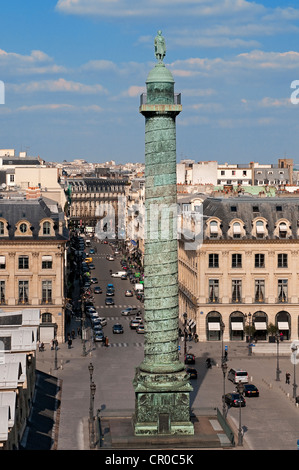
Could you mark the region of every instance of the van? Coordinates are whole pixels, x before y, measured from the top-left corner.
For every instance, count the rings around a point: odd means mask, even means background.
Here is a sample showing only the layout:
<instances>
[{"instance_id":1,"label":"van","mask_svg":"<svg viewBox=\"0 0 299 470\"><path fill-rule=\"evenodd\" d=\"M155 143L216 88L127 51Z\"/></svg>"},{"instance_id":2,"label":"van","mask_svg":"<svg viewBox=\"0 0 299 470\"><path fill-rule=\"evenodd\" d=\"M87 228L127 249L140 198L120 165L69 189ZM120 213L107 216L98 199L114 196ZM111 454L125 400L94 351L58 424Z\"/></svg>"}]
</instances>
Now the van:
<instances>
[{"instance_id":1,"label":"van","mask_svg":"<svg viewBox=\"0 0 299 470\"><path fill-rule=\"evenodd\" d=\"M244 383L248 383L248 374L246 371L239 369L235 369L231 368L228 374L228 380L229 380L236 384L240 382Z\"/></svg>"},{"instance_id":2,"label":"van","mask_svg":"<svg viewBox=\"0 0 299 470\"><path fill-rule=\"evenodd\" d=\"M144 288L144 285L141 283L136 283L135 286L135 291L140 291L142 292Z\"/></svg>"},{"instance_id":3,"label":"van","mask_svg":"<svg viewBox=\"0 0 299 470\"><path fill-rule=\"evenodd\" d=\"M120 278L121 276L126 274L126 271L119 271L115 273L112 273L111 276L114 277L118 277Z\"/></svg>"}]
</instances>

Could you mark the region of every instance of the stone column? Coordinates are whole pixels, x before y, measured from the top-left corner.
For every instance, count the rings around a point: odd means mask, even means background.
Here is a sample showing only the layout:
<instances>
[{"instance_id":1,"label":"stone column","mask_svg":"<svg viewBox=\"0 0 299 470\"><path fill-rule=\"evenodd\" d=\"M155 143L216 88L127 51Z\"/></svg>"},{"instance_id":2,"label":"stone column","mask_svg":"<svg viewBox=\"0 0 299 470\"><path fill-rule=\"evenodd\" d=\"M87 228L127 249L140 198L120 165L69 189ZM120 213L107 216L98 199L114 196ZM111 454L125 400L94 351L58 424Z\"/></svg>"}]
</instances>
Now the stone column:
<instances>
[{"instance_id":1,"label":"stone column","mask_svg":"<svg viewBox=\"0 0 299 470\"><path fill-rule=\"evenodd\" d=\"M179 361L178 340L178 265L176 185L176 132L175 119L181 110L181 105L174 102L174 82L171 74L160 61L149 74L147 81L147 101L141 104L140 111L145 117L145 200L146 222L144 265L144 276L145 310L144 314L145 330L144 360L136 370L136 374L133 382L136 395L134 425L136 435L159 434L194 434L194 429L190 419L189 393L192 389L183 363Z\"/></svg>"}]
</instances>

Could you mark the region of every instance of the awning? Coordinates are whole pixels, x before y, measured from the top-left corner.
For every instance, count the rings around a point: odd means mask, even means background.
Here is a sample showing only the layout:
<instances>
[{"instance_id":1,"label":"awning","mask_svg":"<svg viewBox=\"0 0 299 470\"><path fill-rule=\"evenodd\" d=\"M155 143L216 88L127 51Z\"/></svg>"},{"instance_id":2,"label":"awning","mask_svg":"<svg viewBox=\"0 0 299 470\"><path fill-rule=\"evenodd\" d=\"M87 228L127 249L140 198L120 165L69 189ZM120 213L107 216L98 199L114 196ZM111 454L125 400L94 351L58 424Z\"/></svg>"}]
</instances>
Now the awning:
<instances>
[{"instance_id":1,"label":"awning","mask_svg":"<svg viewBox=\"0 0 299 470\"><path fill-rule=\"evenodd\" d=\"M254 326L256 330L267 330L267 327L266 322L254 322Z\"/></svg>"},{"instance_id":2,"label":"awning","mask_svg":"<svg viewBox=\"0 0 299 470\"><path fill-rule=\"evenodd\" d=\"M6 259L5 256L0 256L0 264L2 265L6 263Z\"/></svg>"},{"instance_id":3,"label":"awning","mask_svg":"<svg viewBox=\"0 0 299 470\"><path fill-rule=\"evenodd\" d=\"M220 330L220 323L212 322L208 322L208 329L211 330Z\"/></svg>"},{"instance_id":4,"label":"awning","mask_svg":"<svg viewBox=\"0 0 299 470\"><path fill-rule=\"evenodd\" d=\"M190 319L188 322L188 326L190 329L195 327L196 326L196 322L194 320Z\"/></svg>"},{"instance_id":5,"label":"awning","mask_svg":"<svg viewBox=\"0 0 299 470\"><path fill-rule=\"evenodd\" d=\"M264 233L265 229L264 231L264 225L257 225L256 228L257 233Z\"/></svg>"},{"instance_id":6,"label":"awning","mask_svg":"<svg viewBox=\"0 0 299 470\"><path fill-rule=\"evenodd\" d=\"M243 327L243 322L231 322L231 329L236 331L237 330L243 330L244 326Z\"/></svg>"},{"instance_id":7,"label":"awning","mask_svg":"<svg viewBox=\"0 0 299 470\"><path fill-rule=\"evenodd\" d=\"M43 257L42 255L42 261L52 261L52 256L48 255L44 255Z\"/></svg>"},{"instance_id":8,"label":"awning","mask_svg":"<svg viewBox=\"0 0 299 470\"><path fill-rule=\"evenodd\" d=\"M278 322L278 329L281 330L289 330L289 326L288 322Z\"/></svg>"}]
</instances>

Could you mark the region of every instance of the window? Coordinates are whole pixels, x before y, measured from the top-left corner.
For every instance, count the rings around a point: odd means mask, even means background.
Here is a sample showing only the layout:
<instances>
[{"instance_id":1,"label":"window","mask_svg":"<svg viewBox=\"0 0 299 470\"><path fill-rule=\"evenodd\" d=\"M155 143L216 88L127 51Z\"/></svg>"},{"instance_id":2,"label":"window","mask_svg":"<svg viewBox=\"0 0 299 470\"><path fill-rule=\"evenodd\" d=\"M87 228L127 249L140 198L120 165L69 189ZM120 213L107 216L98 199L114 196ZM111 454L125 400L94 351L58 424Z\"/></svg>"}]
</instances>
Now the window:
<instances>
[{"instance_id":1,"label":"window","mask_svg":"<svg viewBox=\"0 0 299 470\"><path fill-rule=\"evenodd\" d=\"M14 174L10 174L9 177L10 182L14 182L15 175Z\"/></svg>"},{"instance_id":2,"label":"window","mask_svg":"<svg viewBox=\"0 0 299 470\"><path fill-rule=\"evenodd\" d=\"M263 280L255 280L255 302L264 302L265 300L265 281Z\"/></svg>"},{"instance_id":3,"label":"window","mask_svg":"<svg viewBox=\"0 0 299 470\"><path fill-rule=\"evenodd\" d=\"M240 280L232 280L232 302L234 303L238 303L242 301L242 292L241 294L242 288L242 281Z\"/></svg>"},{"instance_id":4,"label":"window","mask_svg":"<svg viewBox=\"0 0 299 470\"><path fill-rule=\"evenodd\" d=\"M0 302L1 304L5 303L5 281L0 281Z\"/></svg>"},{"instance_id":5,"label":"window","mask_svg":"<svg viewBox=\"0 0 299 470\"><path fill-rule=\"evenodd\" d=\"M221 170L221 175L225 175L225 171L223 170Z\"/></svg>"},{"instance_id":6,"label":"window","mask_svg":"<svg viewBox=\"0 0 299 470\"><path fill-rule=\"evenodd\" d=\"M43 225L43 235L49 235L51 230L51 226L50 222L46 221L48 222L44 222Z\"/></svg>"},{"instance_id":7,"label":"window","mask_svg":"<svg viewBox=\"0 0 299 470\"><path fill-rule=\"evenodd\" d=\"M264 223L262 220L258 220L256 223L256 237L259 238L263 238L265 234L265 230Z\"/></svg>"},{"instance_id":8,"label":"window","mask_svg":"<svg viewBox=\"0 0 299 470\"><path fill-rule=\"evenodd\" d=\"M218 268L219 266L219 255L217 254L209 254L209 268Z\"/></svg>"},{"instance_id":9,"label":"window","mask_svg":"<svg viewBox=\"0 0 299 470\"><path fill-rule=\"evenodd\" d=\"M245 170L243 170L243 176L247 176L247 171Z\"/></svg>"},{"instance_id":10,"label":"window","mask_svg":"<svg viewBox=\"0 0 299 470\"><path fill-rule=\"evenodd\" d=\"M22 233L26 233L27 231L27 224L23 223L21 223L19 229L20 227L20 232Z\"/></svg>"},{"instance_id":11,"label":"window","mask_svg":"<svg viewBox=\"0 0 299 470\"><path fill-rule=\"evenodd\" d=\"M18 284L18 302L22 304L27 304L29 301L29 281L19 281Z\"/></svg>"},{"instance_id":12,"label":"window","mask_svg":"<svg viewBox=\"0 0 299 470\"><path fill-rule=\"evenodd\" d=\"M288 300L288 280L286 279L279 279L278 282L278 302L282 302L281 303L289 301Z\"/></svg>"},{"instance_id":13,"label":"window","mask_svg":"<svg viewBox=\"0 0 299 470\"><path fill-rule=\"evenodd\" d=\"M235 222L233 225L233 237L236 238L241 238L241 226L239 222Z\"/></svg>"},{"instance_id":14,"label":"window","mask_svg":"<svg viewBox=\"0 0 299 470\"><path fill-rule=\"evenodd\" d=\"M253 206L253 212L259 212L259 207L257 206Z\"/></svg>"},{"instance_id":15,"label":"window","mask_svg":"<svg viewBox=\"0 0 299 470\"><path fill-rule=\"evenodd\" d=\"M0 256L0 269L6 269L6 257L4 256Z\"/></svg>"},{"instance_id":16,"label":"window","mask_svg":"<svg viewBox=\"0 0 299 470\"><path fill-rule=\"evenodd\" d=\"M219 280L217 279L210 279L209 282L209 302L219 302Z\"/></svg>"},{"instance_id":17,"label":"window","mask_svg":"<svg viewBox=\"0 0 299 470\"><path fill-rule=\"evenodd\" d=\"M279 253L281 254L278 254L277 263L277 267L280 268L287 268L288 266L288 255L283 253Z\"/></svg>"},{"instance_id":18,"label":"window","mask_svg":"<svg viewBox=\"0 0 299 470\"><path fill-rule=\"evenodd\" d=\"M52 256L48 256L46 255L47 256L42 256L42 269L52 269Z\"/></svg>"},{"instance_id":19,"label":"window","mask_svg":"<svg viewBox=\"0 0 299 470\"><path fill-rule=\"evenodd\" d=\"M0 224L0 235L4 235L4 222L1 221Z\"/></svg>"},{"instance_id":20,"label":"window","mask_svg":"<svg viewBox=\"0 0 299 470\"><path fill-rule=\"evenodd\" d=\"M210 238L217 238L218 236L218 223L215 221L211 221L210 224Z\"/></svg>"},{"instance_id":21,"label":"window","mask_svg":"<svg viewBox=\"0 0 299 470\"><path fill-rule=\"evenodd\" d=\"M232 212L236 212L237 211L237 207L236 206L232 206L230 207L231 211Z\"/></svg>"},{"instance_id":22,"label":"window","mask_svg":"<svg viewBox=\"0 0 299 470\"><path fill-rule=\"evenodd\" d=\"M21 269L29 269L29 257L27 256L20 256L18 259L18 268Z\"/></svg>"},{"instance_id":23,"label":"window","mask_svg":"<svg viewBox=\"0 0 299 470\"><path fill-rule=\"evenodd\" d=\"M241 268L242 266L242 255L240 254L232 254L232 268Z\"/></svg>"},{"instance_id":24,"label":"window","mask_svg":"<svg viewBox=\"0 0 299 470\"><path fill-rule=\"evenodd\" d=\"M280 223L279 226L279 238L286 238L287 232L287 225L284 223Z\"/></svg>"},{"instance_id":25,"label":"window","mask_svg":"<svg viewBox=\"0 0 299 470\"><path fill-rule=\"evenodd\" d=\"M276 206L276 211L281 212L282 210L282 206Z\"/></svg>"},{"instance_id":26,"label":"window","mask_svg":"<svg viewBox=\"0 0 299 470\"><path fill-rule=\"evenodd\" d=\"M260 254L255 254L255 268L264 268L265 266L265 256L266 255L258 253Z\"/></svg>"},{"instance_id":27,"label":"window","mask_svg":"<svg viewBox=\"0 0 299 470\"><path fill-rule=\"evenodd\" d=\"M52 301L52 281L50 280L44 280L46 281L42 281L42 303L51 303Z\"/></svg>"}]
</instances>

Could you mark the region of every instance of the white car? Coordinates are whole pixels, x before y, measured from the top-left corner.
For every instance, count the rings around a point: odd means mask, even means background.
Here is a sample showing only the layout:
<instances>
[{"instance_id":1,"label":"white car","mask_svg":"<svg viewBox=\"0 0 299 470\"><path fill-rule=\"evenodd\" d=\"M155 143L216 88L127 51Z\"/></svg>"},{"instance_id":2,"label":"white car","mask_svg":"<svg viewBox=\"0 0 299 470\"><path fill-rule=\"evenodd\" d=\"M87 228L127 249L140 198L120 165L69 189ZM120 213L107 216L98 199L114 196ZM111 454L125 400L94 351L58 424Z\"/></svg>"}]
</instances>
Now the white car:
<instances>
[{"instance_id":1,"label":"white car","mask_svg":"<svg viewBox=\"0 0 299 470\"><path fill-rule=\"evenodd\" d=\"M105 258L110 261L114 261L114 257L111 255L109 255Z\"/></svg>"},{"instance_id":2,"label":"white car","mask_svg":"<svg viewBox=\"0 0 299 470\"><path fill-rule=\"evenodd\" d=\"M132 297L133 295L133 291L131 290L126 290L125 292L125 296L128 297Z\"/></svg>"},{"instance_id":3,"label":"white car","mask_svg":"<svg viewBox=\"0 0 299 470\"><path fill-rule=\"evenodd\" d=\"M121 311L121 315L125 316L132 315L136 314L137 312L137 307L129 307Z\"/></svg>"}]
</instances>

